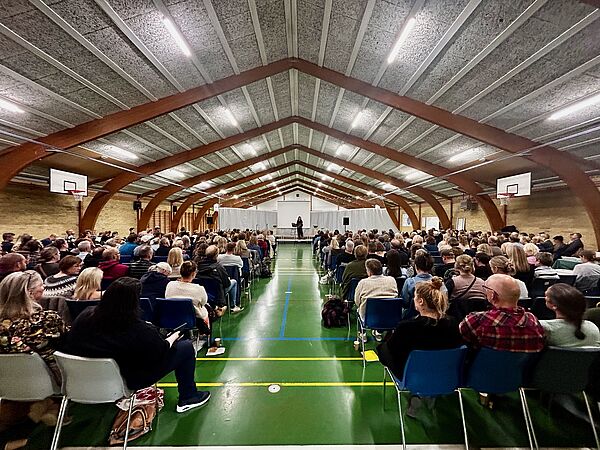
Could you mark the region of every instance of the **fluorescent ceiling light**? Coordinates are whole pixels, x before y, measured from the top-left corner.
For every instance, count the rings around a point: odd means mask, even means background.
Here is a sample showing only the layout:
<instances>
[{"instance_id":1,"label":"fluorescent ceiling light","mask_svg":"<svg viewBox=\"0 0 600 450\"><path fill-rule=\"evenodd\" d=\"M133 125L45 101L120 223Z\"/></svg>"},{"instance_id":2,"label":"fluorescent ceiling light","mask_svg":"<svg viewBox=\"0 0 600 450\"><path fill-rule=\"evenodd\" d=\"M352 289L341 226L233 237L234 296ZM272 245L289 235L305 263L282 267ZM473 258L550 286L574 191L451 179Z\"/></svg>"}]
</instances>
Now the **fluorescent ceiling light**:
<instances>
[{"instance_id":1,"label":"fluorescent ceiling light","mask_svg":"<svg viewBox=\"0 0 600 450\"><path fill-rule=\"evenodd\" d=\"M277 189L279 189L277 186L277 183L275 182L270 183L270 186L273 187L277 187Z\"/></svg>"},{"instance_id":2,"label":"fluorescent ceiling light","mask_svg":"<svg viewBox=\"0 0 600 450\"><path fill-rule=\"evenodd\" d=\"M359 112L358 112L351 124L351 128L355 128L363 117L365 115L365 111L363 110Z\"/></svg>"},{"instance_id":3,"label":"fluorescent ceiling light","mask_svg":"<svg viewBox=\"0 0 600 450\"><path fill-rule=\"evenodd\" d=\"M470 149L463 152L454 155L448 159L448 162L454 162L469 158L469 157L473 157L474 153L474 149Z\"/></svg>"},{"instance_id":4,"label":"fluorescent ceiling light","mask_svg":"<svg viewBox=\"0 0 600 450\"><path fill-rule=\"evenodd\" d=\"M322 187L323 185L323 183L322 182L318 182L317 185L318 187Z\"/></svg>"},{"instance_id":5,"label":"fluorescent ceiling light","mask_svg":"<svg viewBox=\"0 0 600 450\"><path fill-rule=\"evenodd\" d=\"M397 55L402 44L416 23L416 19L414 18L409 19L401 33L398 39L394 45L387 59L387 63L390 64L394 61Z\"/></svg>"},{"instance_id":6,"label":"fluorescent ceiling light","mask_svg":"<svg viewBox=\"0 0 600 450\"><path fill-rule=\"evenodd\" d=\"M212 185L213 184L207 181L204 181L200 183L195 186L201 189L206 189L211 187Z\"/></svg>"},{"instance_id":7,"label":"fluorescent ceiling light","mask_svg":"<svg viewBox=\"0 0 600 450\"><path fill-rule=\"evenodd\" d=\"M600 102L600 93L592 96L575 103L551 115L547 120L557 120L586 108Z\"/></svg>"},{"instance_id":8,"label":"fluorescent ceiling light","mask_svg":"<svg viewBox=\"0 0 600 450\"><path fill-rule=\"evenodd\" d=\"M169 18L163 17L163 22L165 26L176 42L182 51L187 57L191 56L191 52L185 40L182 35Z\"/></svg>"},{"instance_id":9,"label":"fluorescent ceiling light","mask_svg":"<svg viewBox=\"0 0 600 450\"><path fill-rule=\"evenodd\" d=\"M422 177L427 175L425 173L417 170L415 170L405 175L404 178L406 180L414 180Z\"/></svg>"},{"instance_id":10,"label":"fluorescent ceiling light","mask_svg":"<svg viewBox=\"0 0 600 450\"><path fill-rule=\"evenodd\" d=\"M218 194L219 195L224 195L228 192L227 191L223 189L219 191Z\"/></svg>"},{"instance_id":11,"label":"fluorescent ceiling light","mask_svg":"<svg viewBox=\"0 0 600 450\"><path fill-rule=\"evenodd\" d=\"M343 168L340 166L334 163L330 163L327 168L328 171L341 171Z\"/></svg>"},{"instance_id":12,"label":"fluorescent ceiling light","mask_svg":"<svg viewBox=\"0 0 600 450\"><path fill-rule=\"evenodd\" d=\"M383 189L385 190L392 191L397 189L397 187L393 185L386 183L383 185Z\"/></svg>"},{"instance_id":13,"label":"fluorescent ceiling light","mask_svg":"<svg viewBox=\"0 0 600 450\"><path fill-rule=\"evenodd\" d=\"M272 175L271 174L268 174L264 175L264 178L269 179L269 180L272 179Z\"/></svg>"},{"instance_id":14,"label":"fluorescent ceiling light","mask_svg":"<svg viewBox=\"0 0 600 450\"><path fill-rule=\"evenodd\" d=\"M24 113L25 111L13 103L3 99L0 99L0 108L13 112L18 113Z\"/></svg>"},{"instance_id":15,"label":"fluorescent ceiling light","mask_svg":"<svg viewBox=\"0 0 600 450\"><path fill-rule=\"evenodd\" d=\"M227 117L233 126L236 127L238 126L238 123L236 119L232 113L229 109L225 109L225 113Z\"/></svg>"},{"instance_id":16,"label":"fluorescent ceiling light","mask_svg":"<svg viewBox=\"0 0 600 450\"><path fill-rule=\"evenodd\" d=\"M107 156L112 157L116 157L114 158L123 157L127 159L134 160L140 159L139 158L139 156L129 151L123 149L114 145L109 145L107 148L109 155Z\"/></svg>"},{"instance_id":17,"label":"fluorescent ceiling light","mask_svg":"<svg viewBox=\"0 0 600 450\"><path fill-rule=\"evenodd\" d=\"M345 144L340 144L336 150L335 155L339 155L345 152L348 148L349 147Z\"/></svg>"},{"instance_id":18,"label":"fluorescent ceiling light","mask_svg":"<svg viewBox=\"0 0 600 450\"><path fill-rule=\"evenodd\" d=\"M251 166L251 170L255 171L259 171L267 169L266 168L265 164L262 161Z\"/></svg>"},{"instance_id":19,"label":"fluorescent ceiling light","mask_svg":"<svg viewBox=\"0 0 600 450\"><path fill-rule=\"evenodd\" d=\"M235 194L233 195L233 199L238 199L239 197L239 195Z\"/></svg>"},{"instance_id":20,"label":"fluorescent ceiling light","mask_svg":"<svg viewBox=\"0 0 600 450\"><path fill-rule=\"evenodd\" d=\"M246 144L246 148L249 153L254 156L257 156L257 152L255 148L250 144Z\"/></svg>"},{"instance_id":21,"label":"fluorescent ceiling light","mask_svg":"<svg viewBox=\"0 0 600 450\"><path fill-rule=\"evenodd\" d=\"M373 192L369 190L368 192L367 190L367 195L369 196L373 196L375 195L374 192Z\"/></svg>"},{"instance_id":22,"label":"fluorescent ceiling light","mask_svg":"<svg viewBox=\"0 0 600 450\"><path fill-rule=\"evenodd\" d=\"M333 178L324 174L322 174L321 177L322 180L326 181L333 180Z\"/></svg>"},{"instance_id":23,"label":"fluorescent ceiling light","mask_svg":"<svg viewBox=\"0 0 600 450\"><path fill-rule=\"evenodd\" d=\"M166 178L175 178L182 179L186 177L186 174L181 171L176 169L170 168L171 169L166 169L157 173L155 174Z\"/></svg>"}]
</instances>

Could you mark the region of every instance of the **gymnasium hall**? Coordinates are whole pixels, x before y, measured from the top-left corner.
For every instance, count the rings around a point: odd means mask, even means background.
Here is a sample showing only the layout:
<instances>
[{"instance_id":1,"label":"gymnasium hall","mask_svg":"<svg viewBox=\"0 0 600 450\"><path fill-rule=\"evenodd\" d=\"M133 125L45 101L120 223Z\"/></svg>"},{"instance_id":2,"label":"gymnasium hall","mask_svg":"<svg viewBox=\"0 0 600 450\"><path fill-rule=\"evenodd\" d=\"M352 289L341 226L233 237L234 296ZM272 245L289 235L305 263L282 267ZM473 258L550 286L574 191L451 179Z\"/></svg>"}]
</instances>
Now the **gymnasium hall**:
<instances>
[{"instance_id":1,"label":"gymnasium hall","mask_svg":"<svg viewBox=\"0 0 600 450\"><path fill-rule=\"evenodd\" d=\"M0 450L196 449L381 450L420 449L600 449L600 0L0 0Z\"/></svg>"}]
</instances>

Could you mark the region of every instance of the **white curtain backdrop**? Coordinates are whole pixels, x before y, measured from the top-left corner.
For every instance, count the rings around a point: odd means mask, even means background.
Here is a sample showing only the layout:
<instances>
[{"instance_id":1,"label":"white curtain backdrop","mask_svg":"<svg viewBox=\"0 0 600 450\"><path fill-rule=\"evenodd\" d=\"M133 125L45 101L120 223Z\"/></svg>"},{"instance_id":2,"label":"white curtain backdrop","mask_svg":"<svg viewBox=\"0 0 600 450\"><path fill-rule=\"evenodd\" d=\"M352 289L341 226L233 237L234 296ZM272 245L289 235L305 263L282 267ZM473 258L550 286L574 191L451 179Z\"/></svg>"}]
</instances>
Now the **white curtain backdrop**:
<instances>
[{"instance_id":1,"label":"white curtain backdrop","mask_svg":"<svg viewBox=\"0 0 600 450\"><path fill-rule=\"evenodd\" d=\"M219 228L224 230L237 228L240 229L259 229L270 228L277 223L277 211L264 211L251 209L229 208L220 208L218 220L219 220Z\"/></svg>"},{"instance_id":2,"label":"white curtain backdrop","mask_svg":"<svg viewBox=\"0 0 600 450\"><path fill-rule=\"evenodd\" d=\"M310 226L318 225L319 228L326 228L330 230L344 230L343 217L349 217L350 225L346 228L349 230L366 229L391 230L399 231L392 221L386 209L366 208L364 209L357 209L338 211L311 211L311 221Z\"/></svg>"}]
</instances>

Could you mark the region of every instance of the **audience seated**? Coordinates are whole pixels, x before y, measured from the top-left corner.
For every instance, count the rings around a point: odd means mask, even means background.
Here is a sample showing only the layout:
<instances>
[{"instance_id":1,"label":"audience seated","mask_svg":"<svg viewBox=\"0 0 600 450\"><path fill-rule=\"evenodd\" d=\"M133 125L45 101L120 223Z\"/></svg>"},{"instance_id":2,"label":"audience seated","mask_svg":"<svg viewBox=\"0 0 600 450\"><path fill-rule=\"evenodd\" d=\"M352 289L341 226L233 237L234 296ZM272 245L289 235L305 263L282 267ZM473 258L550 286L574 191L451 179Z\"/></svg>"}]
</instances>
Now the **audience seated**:
<instances>
[{"instance_id":1,"label":"audience seated","mask_svg":"<svg viewBox=\"0 0 600 450\"><path fill-rule=\"evenodd\" d=\"M199 258L197 262L197 277L207 278L215 280L220 284L221 288L218 293L220 297L216 299L216 306L221 307L227 304L225 297L229 296L229 306L232 312L239 312L243 309L237 303L237 284L236 280L230 280L224 267L217 262L218 248L214 245L209 245L204 252L204 256Z\"/></svg>"},{"instance_id":2,"label":"audience seated","mask_svg":"<svg viewBox=\"0 0 600 450\"><path fill-rule=\"evenodd\" d=\"M142 287L141 297L148 298L153 300L157 298L164 298L167 285L170 281L169 277L172 271L172 270L169 264L164 261L150 267L148 271L140 279Z\"/></svg>"},{"instance_id":3,"label":"audience seated","mask_svg":"<svg viewBox=\"0 0 600 450\"><path fill-rule=\"evenodd\" d=\"M230 242L225 245L225 253L217 255L217 262L223 266L237 266L240 270L243 266L243 262L240 256L234 254L234 252L236 247L236 243Z\"/></svg>"},{"instance_id":4,"label":"audience seated","mask_svg":"<svg viewBox=\"0 0 600 450\"><path fill-rule=\"evenodd\" d=\"M544 329L547 345L553 346L566 347L600 346L600 331L594 323L583 319L584 314L587 306L585 298L581 292L574 287L568 285L563 283L556 283L548 288L545 294L546 306L556 314L556 319L550 320L541 320L540 323Z\"/></svg>"},{"instance_id":5,"label":"audience seated","mask_svg":"<svg viewBox=\"0 0 600 450\"><path fill-rule=\"evenodd\" d=\"M341 286L343 299L347 299L350 291L350 281L354 278L362 279L367 277L367 273L365 265L365 262L367 254L367 248L363 245L359 245L354 248L354 253L355 259L346 265L343 273Z\"/></svg>"},{"instance_id":6,"label":"audience seated","mask_svg":"<svg viewBox=\"0 0 600 450\"><path fill-rule=\"evenodd\" d=\"M193 282L197 272L197 265L192 261L187 261L182 264L180 271L181 276L179 280L171 281L166 285L165 298L188 298L192 300L197 320L196 325L202 334L208 334L210 330L209 314L207 302L208 298L204 287Z\"/></svg>"},{"instance_id":7,"label":"audience seated","mask_svg":"<svg viewBox=\"0 0 600 450\"><path fill-rule=\"evenodd\" d=\"M490 259L490 266L493 274L497 274L508 275L512 277L515 274L515 270L511 262L504 256L496 256ZM524 299L529 297L528 289L524 282L515 278L515 281L519 287L520 291L519 299Z\"/></svg>"},{"instance_id":8,"label":"audience seated","mask_svg":"<svg viewBox=\"0 0 600 450\"><path fill-rule=\"evenodd\" d=\"M77 249L78 251L77 256L81 259L82 263L87 257L87 256L91 254L91 245L90 241L86 240L83 240L77 244Z\"/></svg>"},{"instance_id":9,"label":"audience seated","mask_svg":"<svg viewBox=\"0 0 600 450\"><path fill-rule=\"evenodd\" d=\"M559 279L559 276L555 269L552 268L553 260L552 254L547 252L538 252L535 256L535 261L534 278L553 279Z\"/></svg>"},{"instance_id":10,"label":"audience seated","mask_svg":"<svg viewBox=\"0 0 600 450\"><path fill-rule=\"evenodd\" d=\"M446 314L448 304L446 295L441 290L444 281L437 276L428 281L419 283L415 288L414 301L414 308L418 315L411 319L401 321L388 339L377 347L377 353L382 364L389 368L396 377L402 379L404 374L404 367L410 353L414 350L438 350L454 348L462 345L462 338L458 330L458 320Z\"/></svg>"},{"instance_id":11,"label":"audience seated","mask_svg":"<svg viewBox=\"0 0 600 450\"><path fill-rule=\"evenodd\" d=\"M455 267L455 254L451 247L446 247L440 250L440 255L442 259L442 264L440 265L434 266L434 275L439 277L444 278L447 271L453 271Z\"/></svg>"},{"instance_id":12,"label":"audience seated","mask_svg":"<svg viewBox=\"0 0 600 450\"><path fill-rule=\"evenodd\" d=\"M137 243L138 237L135 233L131 233L127 238L126 243L122 245L119 247L119 251L121 255L133 256L134 251L135 249L138 245Z\"/></svg>"},{"instance_id":13,"label":"audience seated","mask_svg":"<svg viewBox=\"0 0 600 450\"><path fill-rule=\"evenodd\" d=\"M12 249L14 245L14 240L15 234L10 232L6 232L2 234L1 254L3 255L7 253L11 252Z\"/></svg>"},{"instance_id":14,"label":"audience seated","mask_svg":"<svg viewBox=\"0 0 600 450\"><path fill-rule=\"evenodd\" d=\"M337 258L337 262L338 266L342 264L348 264L356 259L354 255L354 250L355 244L351 239L347 239L345 243L344 250L343 252L339 254Z\"/></svg>"},{"instance_id":15,"label":"audience seated","mask_svg":"<svg viewBox=\"0 0 600 450\"><path fill-rule=\"evenodd\" d=\"M529 264L522 246L514 243L511 243L506 246L506 255L511 262L515 270L515 278L519 279L529 286L534 276L534 266Z\"/></svg>"},{"instance_id":16,"label":"audience seated","mask_svg":"<svg viewBox=\"0 0 600 450\"><path fill-rule=\"evenodd\" d=\"M367 248L368 252L366 258L367 259L377 259L382 265L386 265L386 261L384 257L377 254L377 243L375 242L369 242Z\"/></svg>"},{"instance_id":17,"label":"audience seated","mask_svg":"<svg viewBox=\"0 0 600 450\"><path fill-rule=\"evenodd\" d=\"M93 249L90 255L87 256L84 261L84 266L85 268L92 267L98 267L98 266L102 260L102 255L105 249L104 247L100 246L98 246Z\"/></svg>"},{"instance_id":18,"label":"audience seated","mask_svg":"<svg viewBox=\"0 0 600 450\"><path fill-rule=\"evenodd\" d=\"M180 268L184 261L184 257L183 253L182 248L178 247L174 247L170 249L168 255L167 262L171 267L172 271L170 277L168 278L175 279L179 278L180 274ZM131 273L131 267L130 270Z\"/></svg>"},{"instance_id":19,"label":"audience seated","mask_svg":"<svg viewBox=\"0 0 600 450\"><path fill-rule=\"evenodd\" d=\"M83 264L81 260L76 256L72 255L68 255L61 259L59 263L59 272L54 275L50 276L44 280L44 297L61 297L72 298L75 289L77 278Z\"/></svg>"},{"instance_id":20,"label":"audience seated","mask_svg":"<svg viewBox=\"0 0 600 450\"><path fill-rule=\"evenodd\" d=\"M414 267L416 274L405 281L401 294L404 311L403 312L403 320L411 319L417 315L417 312L414 308L414 293L416 285L421 282L428 281L432 279L431 271L434 265L432 257L422 248L416 255L414 259Z\"/></svg>"},{"instance_id":21,"label":"audience seated","mask_svg":"<svg viewBox=\"0 0 600 450\"><path fill-rule=\"evenodd\" d=\"M544 346L544 330L535 316L517 305L520 294L519 286L511 276L496 274L487 279L484 284L488 301L492 306L490 310L470 313L459 325L459 329L464 340L470 345L477 348L486 347L498 350L518 352L540 352Z\"/></svg>"},{"instance_id":22,"label":"audience seated","mask_svg":"<svg viewBox=\"0 0 600 450\"><path fill-rule=\"evenodd\" d=\"M151 261L154 255L154 251L152 249L149 245L143 245L138 247L138 254L139 260L132 262L129 266L129 276L140 280L142 276L148 272L149 268L153 265L152 261Z\"/></svg>"},{"instance_id":23,"label":"audience seated","mask_svg":"<svg viewBox=\"0 0 600 450\"><path fill-rule=\"evenodd\" d=\"M584 249L584 245L581 240L582 236L580 233L572 233L570 236L570 242L566 246L561 248L558 252L557 256L563 257L564 256L568 257L575 256L579 251Z\"/></svg>"},{"instance_id":24,"label":"audience seated","mask_svg":"<svg viewBox=\"0 0 600 450\"><path fill-rule=\"evenodd\" d=\"M187 340L179 340L181 332L175 332L164 339L155 326L141 319L139 301L141 289L140 281L130 277L123 277L113 282L107 290L98 306L84 310L76 319L68 335L63 351L77 356L97 358L113 358L117 363L128 387L134 391L152 385L174 370L179 396L176 411L180 413L206 404L211 396L209 392L197 390L195 382L196 353L191 342Z\"/></svg>"},{"instance_id":25,"label":"audience seated","mask_svg":"<svg viewBox=\"0 0 600 450\"><path fill-rule=\"evenodd\" d=\"M56 274L60 271L58 262L60 261L60 253L58 249L54 246L50 246L43 249L40 253L38 260L38 262L34 268L42 277L44 279Z\"/></svg>"},{"instance_id":26,"label":"audience seated","mask_svg":"<svg viewBox=\"0 0 600 450\"><path fill-rule=\"evenodd\" d=\"M159 241L159 245L155 252L154 251L154 256L163 257L167 257L171 248L171 244L169 239L165 237L162 237Z\"/></svg>"},{"instance_id":27,"label":"audience seated","mask_svg":"<svg viewBox=\"0 0 600 450\"><path fill-rule=\"evenodd\" d=\"M251 258L251 255L249 250L244 239L239 239L236 243L236 247L234 253L236 255L241 257L239 258Z\"/></svg>"},{"instance_id":28,"label":"audience seated","mask_svg":"<svg viewBox=\"0 0 600 450\"><path fill-rule=\"evenodd\" d=\"M364 278L359 281L355 291L354 301L357 307L359 316L364 319L366 307L366 300L369 298L398 298L398 290L395 278L383 275L383 267L380 261L374 258L368 258L365 262L366 273L368 277Z\"/></svg>"},{"instance_id":29,"label":"audience seated","mask_svg":"<svg viewBox=\"0 0 600 450\"><path fill-rule=\"evenodd\" d=\"M114 280L128 275L129 271L129 267L119 262L120 258L119 249L109 247L104 250L102 254L102 260L97 267L103 271L103 279L108 280Z\"/></svg>"},{"instance_id":30,"label":"audience seated","mask_svg":"<svg viewBox=\"0 0 600 450\"><path fill-rule=\"evenodd\" d=\"M386 254L386 262L385 275L387 275L396 278L403 276L406 276L406 270L401 266L402 259L399 251L394 249L390 249Z\"/></svg>"},{"instance_id":31,"label":"audience seated","mask_svg":"<svg viewBox=\"0 0 600 450\"><path fill-rule=\"evenodd\" d=\"M575 286L583 292L600 287L600 265L595 262L596 260L595 252L588 250L583 250L580 254L581 263L576 265L573 270L573 274L577 276L575 283Z\"/></svg>"},{"instance_id":32,"label":"audience seated","mask_svg":"<svg viewBox=\"0 0 600 450\"><path fill-rule=\"evenodd\" d=\"M476 253L473 258L473 262L475 270L474 272L475 276L484 280L488 278L492 275L492 271L489 263L491 258L488 254L484 253Z\"/></svg>"},{"instance_id":33,"label":"audience seated","mask_svg":"<svg viewBox=\"0 0 600 450\"><path fill-rule=\"evenodd\" d=\"M24 272L14 272L6 276L0 284L0 353L38 353L48 365L58 383L60 384L60 373L53 357L54 351L58 349L66 329L65 324L57 312L43 310L37 302L42 298L44 290L42 279L38 273L32 270Z\"/></svg>"},{"instance_id":34,"label":"audience seated","mask_svg":"<svg viewBox=\"0 0 600 450\"><path fill-rule=\"evenodd\" d=\"M539 249L536 244L532 243L527 243L524 245L524 249L527 259L528 263L531 265L535 265L537 260L536 256L539 252Z\"/></svg>"},{"instance_id":35,"label":"audience seated","mask_svg":"<svg viewBox=\"0 0 600 450\"><path fill-rule=\"evenodd\" d=\"M486 292L483 287L484 281L473 274L474 270L473 261L471 257L467 255L461 255L456 258L455 267L459 274L449 279L445 284L448 293L449 301L449 314L460 321L469 313L475 311L481 311L487 308Z\"/></svg>"},{"instance_id":36,"label":"audience seated","mask_svg":"<svg viewBox=\"0 0 600 450\"><path fill-rule=\"evenodd\" d=\"M101 288L101 281L103 277L103 271L95 267L91 267L82 270L77 278L76 284L74 290L73 297L74 299L83 301L90 300L100 300L102 295Z\"/></svg>"}]
</instances>

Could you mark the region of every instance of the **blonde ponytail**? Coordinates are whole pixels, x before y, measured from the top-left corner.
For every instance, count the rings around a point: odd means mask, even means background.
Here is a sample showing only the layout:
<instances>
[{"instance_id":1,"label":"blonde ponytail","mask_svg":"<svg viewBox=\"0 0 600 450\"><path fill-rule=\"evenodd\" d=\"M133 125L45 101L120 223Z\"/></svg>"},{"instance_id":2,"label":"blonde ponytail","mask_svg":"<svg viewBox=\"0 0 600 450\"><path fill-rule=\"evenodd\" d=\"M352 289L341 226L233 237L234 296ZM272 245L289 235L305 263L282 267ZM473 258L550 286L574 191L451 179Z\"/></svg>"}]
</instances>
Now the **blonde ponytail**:
<instances>
[{"instance_id":1,"label":"blonde ponytail","mask_svg":"<svg viewBox=\"0 0 600 450\"><path fill-rule=\"evenodd\" d=\"M439 318L445 317L448 305L447 295L441 291L443 284L443 279L440 277L433 277L430 281L418 283L415 289L415 296L423 300L426 304L427 308L436 313Z\"/></svg>"}]
</instances>

